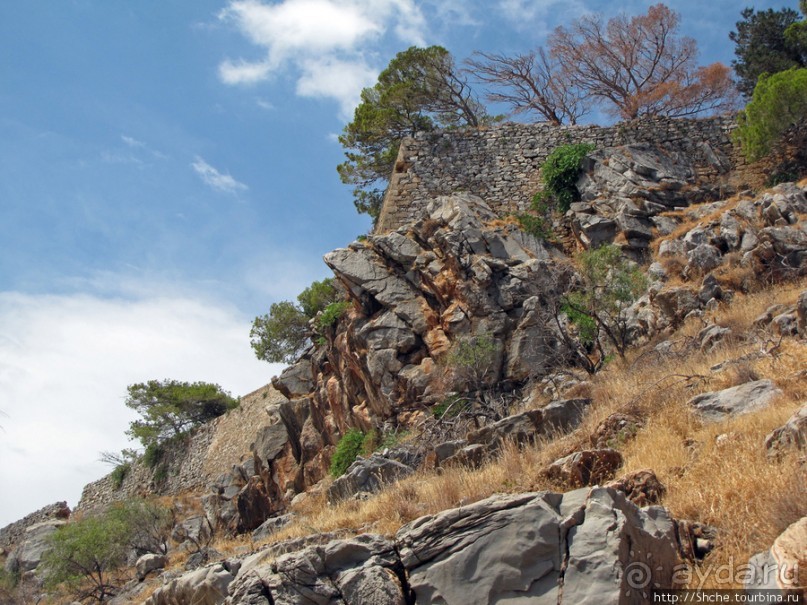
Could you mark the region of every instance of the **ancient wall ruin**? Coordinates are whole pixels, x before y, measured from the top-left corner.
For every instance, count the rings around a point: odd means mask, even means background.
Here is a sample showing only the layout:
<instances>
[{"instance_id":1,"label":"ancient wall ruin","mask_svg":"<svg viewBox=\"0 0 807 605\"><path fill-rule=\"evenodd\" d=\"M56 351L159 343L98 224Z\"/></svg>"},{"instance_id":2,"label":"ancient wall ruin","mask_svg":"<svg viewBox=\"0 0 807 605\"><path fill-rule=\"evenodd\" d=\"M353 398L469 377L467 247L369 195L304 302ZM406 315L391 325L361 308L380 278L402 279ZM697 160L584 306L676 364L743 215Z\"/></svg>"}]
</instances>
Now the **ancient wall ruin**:
<instances>
[{"instance_id":1,"label":"ancient wall ruin","mask_svg":"<svg viewBox=\"0 0 807 605\"><path fill-rule=\"evenodd\" d=\"M483 129L470 129L419 133L403 140L376 228L378 232L395 229L419 217L426 203L435 196L464 191L478 195L497 211L504 213L526 209L541 186L539 169L550 152L558 146L573 143L591 143L599 148L642 142L652 143L674 151L683 151L693 159L700 176L709 178L723 175L742 162L729 136L735 125L734 117L716 117L703 119L677 120L666 118L652 118L603 127L593 125L556 127L545 124L506 123Z\"/></svg>"}]
</instances>

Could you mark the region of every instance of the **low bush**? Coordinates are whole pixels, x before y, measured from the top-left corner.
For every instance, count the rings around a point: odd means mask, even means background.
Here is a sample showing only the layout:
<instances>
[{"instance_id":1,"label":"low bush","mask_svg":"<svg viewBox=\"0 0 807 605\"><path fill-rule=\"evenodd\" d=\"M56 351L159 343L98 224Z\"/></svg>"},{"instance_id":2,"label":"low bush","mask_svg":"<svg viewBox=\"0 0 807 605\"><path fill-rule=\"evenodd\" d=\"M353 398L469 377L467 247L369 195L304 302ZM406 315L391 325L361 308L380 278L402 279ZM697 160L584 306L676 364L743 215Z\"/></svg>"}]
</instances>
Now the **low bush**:
<instances>
[{"instance_id":1,"label":"low bush","mask_svg":"<svg viewBox=\"0 0 807 605\"><path fill-rule=\"evenodd\" d=\"M340 440L337 444L331 461L330 470L331 477L337 478L343 475L354 461L359 454L363 451L365 439L365 433L355 428L349 430Z\"/></svg>"},{"instance_id":2,"label":"low bush","mask_svg":"<svg viewBox=\"0 0 807 605\"><path fill-rule=\"evenodd\" d=\"M567 211L572 202L579 200L579 193L576 186L583 160L589 153L595 149L595 145L583 143L579 144L571 144L558 147L550 153L541 169L544 186L544 190L536 196L536 203L549 197L555 200L558 208L561 212Z\"/></svg>"},{"instance_id":3,"label":"low bush","mask_svg":"<svg viewBox=\"0 0 807 605\"><path fill-rule=\"evenodd\" d=\"M350 302L346 301L332 302L327 306L317 318L317 327L322 330L332 326L342 317L350 306Z\"/></svg>"}]
</instances>

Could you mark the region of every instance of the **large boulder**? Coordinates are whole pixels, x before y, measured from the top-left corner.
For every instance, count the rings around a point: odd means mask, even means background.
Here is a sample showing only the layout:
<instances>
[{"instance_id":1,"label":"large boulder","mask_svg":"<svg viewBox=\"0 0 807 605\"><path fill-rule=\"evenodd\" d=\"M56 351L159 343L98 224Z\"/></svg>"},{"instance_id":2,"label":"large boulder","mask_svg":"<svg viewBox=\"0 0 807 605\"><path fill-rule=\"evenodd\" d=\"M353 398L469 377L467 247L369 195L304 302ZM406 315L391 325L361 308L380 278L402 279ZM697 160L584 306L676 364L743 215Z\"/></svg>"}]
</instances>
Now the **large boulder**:
<instances>
[{"instance_id":1,"label":"large boulder","mask_svg":"<svg viewBox=\"0 0 807 605\"><path fill-rule=\"evenodd\" d=\"M776 429L766 437L764 444L769 455L773 456L777 456L784 453L789 450L807 450L807 405L803 405L784 425Z\"/></svg>"},{"instance_id":2,"label":"large boulder","mask_svg":"<svg viewBox=\"0 0 807 605\"><path fill-rule=\"evenodd\" d=\"M144 605L182 605L186 604L201 605L219 605L223 603L228 594L228 587L235 578L238 568L225 562L207 566L185 574L172 580L158 589L145 601Z\"/></svg>"},{"instance_id":3,"label":"large boulder","mask_svg":"<svg viewBox=\"0 0 807 605\"><path fill-rule=\"evenodd\" d=\"M477 603L503 603L558 604L645 603L653 586L672 587L674 567L680 564L673 523L664 509L655 506L640 510L614 490L596 488L579 490L565 494L540 493L495 496L471 505L416 520L400 529L396 536L396 543L417 603L468 603L470 590ZM637 583L633 568L640 564L642 575Z\"/></svg>"},{"instance_id":4,"label":"large boulder","mask_svg":"<svg viewBox=\"0 0 807 605\"><path fill-rule=\"evenodd\" d=\"M688 404L699 416L708 421L720 421L730 417L749 413L763 408L770 404L781 392L771 380L765 379L746 383L715 392L709 392L698 395L689 400Z\"/></svg>"},{"instance_id":5,"label":"large boulder","mask_svg":"<svg viewBox=\"0 0 807 605\"><path fill-rule=\"evenodd\" d=\"M5 569L11 573L22 574L36 569L39 565L43 556L49 547L49 539L59 528L65 525L66 521L59 519L53 519L48 521L37 523L26 528L21 541L6 561Z\"/></svg>"},{"instance_id":6,"label":"large boulder","mask_svg":"<svg viewBox=\"0 0 807 605\"><path fill-rule=\"evenodd\" d=\"M361 492L372 493L379 491L383 486L412 474L415 469L394 459L388 458L380 454L374 454L367 458L358 458L341 477L337 478L328 489L328 500L333 503L350 497Z\"/></svg>"},{"instance_id":7,"label":"large boulder","mask_svg":"<svg viewBox=\"0 0 807 605\"><path fill-rule=\"evenodd\" d=\"M230 588L231 595L226 602L231 605L299 605L309 604L404 605L408 602L403 585L399 577L400 564L393 544L381 536L365 534L349 540L334 540L323 546L312 546L300 551L280 556L273 562L255 565L245 563L246 573L241 573Z\"/></svg>"},{"instance_id":8,"label":"large boulder","mask_svg":"<svg viewBox=\"0 0 807 605\"><path fill-rule=\"evenodd\" d=\"M807 585L804 581L803 575L807 565L807 517L804 517L792 524L781 534L776 539L768 551L755 555L749 562L749 571L746 575L745 589L751 592L758 590L773 590L800 593L802 598L807 597Z\"/></svg>"}]
</instances>

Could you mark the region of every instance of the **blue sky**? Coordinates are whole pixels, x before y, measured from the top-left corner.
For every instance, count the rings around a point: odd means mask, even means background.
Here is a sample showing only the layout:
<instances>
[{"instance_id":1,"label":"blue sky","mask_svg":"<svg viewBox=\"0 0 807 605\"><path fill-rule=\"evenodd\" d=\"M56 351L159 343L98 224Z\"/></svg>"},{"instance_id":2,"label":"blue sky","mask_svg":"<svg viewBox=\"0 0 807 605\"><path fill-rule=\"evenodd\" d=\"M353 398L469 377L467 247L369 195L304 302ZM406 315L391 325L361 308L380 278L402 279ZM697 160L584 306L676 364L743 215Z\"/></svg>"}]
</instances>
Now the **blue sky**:
<instances>
[{"instance_id":1,"label":"blue sky","mask_svg":"<svg viewBox=\"0 0 807 605\"><path fill-rule=\"evenodd\" d=\"M155 378L210 381L240 396L263 385L280 367L255 360L248 343L250 321L277 300L292 299L308 284L327 275L321 255L367 231L370 221L354 212L349 188L340 184L335 169L343 154L335 139L351 114L361 88L371 83L393 55L411 45L443 44L460 60L475 50L509 53L528 50L543 43L548 31L587 11L639 13L653 3L634 0L618 3L587 0L429 0L167 0L147 2L120 0L3 0L0 11L0 335L0 527L50 502L66 499L75 506L82 486L109 470L97 461L99 451L126 448L125 429L132 418L123 404L127 384ZM703 62L731 61L733 49L727 37L745 4L732 0L686 1L672 6L681 13L683 31L699 41ZM794 7L798 2L754 2L756 9Z\"/></svg>"}]
</instances>

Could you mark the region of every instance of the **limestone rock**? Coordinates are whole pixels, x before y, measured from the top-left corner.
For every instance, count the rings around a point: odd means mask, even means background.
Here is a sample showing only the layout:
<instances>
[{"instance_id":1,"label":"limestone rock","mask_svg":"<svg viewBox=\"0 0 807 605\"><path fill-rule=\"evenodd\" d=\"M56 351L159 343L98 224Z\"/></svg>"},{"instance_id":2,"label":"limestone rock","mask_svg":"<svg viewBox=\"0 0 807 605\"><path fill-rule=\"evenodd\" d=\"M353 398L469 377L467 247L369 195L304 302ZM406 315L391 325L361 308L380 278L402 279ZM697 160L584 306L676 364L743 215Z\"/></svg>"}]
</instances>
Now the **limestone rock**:
<instances>
[{"instance_id":1,"label":"limestone rock","mask_svg":"<svg viewBox=\"0 0 807 605\"><path fill-rule=\"evenodd\" d=\"M797 449L800 450L807 450L807 405L803 405L783 426L776 429L766 437L764 444L770 456L777 456L789 450Z\"/></svg>"},{"instance_id":2,"label":"limestone rock","mask_svg":"<svg viewBox=\"0 0 807 605\"><path fill-rule=\"evenodd\" d=\"M574 487L587 486L598 484L613 477L614 473L622 464L623 460L622 456L617 450L607 448L595 450L585 450L573 453L555 461L547 468L546 473L548 477Z\"/></svg>"},{"instance_id":3,"label":"limestone rock","mask_svg":"<svg viewBox=\"0 0 807 605\"><path fill-rule=\"evenodd\" d=\"M650 505L659 504L666 491L666 487L661 482L653 471L649 469L644 469L624 476L606 485L605 487L612 488L623 493L628 499L639 507L644 507Z\"/></svg>"},{"instance_id":4,"label":"limestone rock","mask_svg":"<svg viewBox=\"0 0 807 605\"><path fill-rule=\"evenodd\" d=\"M641 591L655 585L670 586L674 566L679 563L672 523L663 508L654 507L641 511L612 489L580 490L563 494L542 493L494 496L474 504L415 520L397 532L396 543L417 603L468 603L468 587L473 587L474 602L482 603L498 602L546 604L643 603ZM649 572L646 585L637 587L628 586L627 571L633 561L648 562Z\"/></svg>"},{"instance_id":5,"label":"limestone rock","mask_svg":"<svg viewBox=\"0 0 807 605\"><path fill-rule=\"evenodd\" d=\"M752 592L756 590L780 590L799 594L803 597L807 597L807 585L804 581L803 573L807 565L807 516L790 525L774 542L770 550L756 555L749 562L750 573L747 574L745 587L746 591Z\"/></svg>"},{"instance_id":6,"label":"limestone rock","mask_svg":"<svg viewBox=\"0 0 807 605\"><path fill-rule=\"evenodd\" d=\"M377 491L383 486L400 479L413 473L415 469L396 460L390 459L378 454L374 454L367 458L358 458L348 469L345 474L335 480L328 490L328 499L331 503L346 499L360 492L372 493Z\"/></svg>"},{"instance_id":7,"label":"limestone rock","mask_svg":"<svg viewBox=\"0 0 807 605\"><path fill-rule=\"evenodd\" d=\"M407 601L396 571L400 564L392 544L381 536L365 534L352 539L332 541L323 546L309 548L281 556L271 563L254 565L245 563L246 573L242 571L231 587L231 594L226 602L231 605L302 605L308 603L330 604L353 603L360 605L404 605Z\"/></svg>"},{"instance_id":8,"label":"limestone rock","mask_svg":"<svg viewBox=\"0 0 807 605\"><path fill-rule=\"evenodd\" d=\"M6 570L15 574L24 574L37 568L43 556L48 549L49 538L61 527L65 525L66 521L59 519L53 519L32 525L26 528L21 541L6 561L5 566Z\"/></svg>"},{"instance_id":9,"label":"limestone rock","mask_svg":"<svg viewBox=\"0 0 807 605\"><path fill-rule=\"evenodd\" d=\"M800 294L796 307L797 315L797 326L799 334L803 339L807 339L807 291L805 291Z\"/></svg>"},{"instance_id":10,"label":"limestone rock","mask_svg":"<svg viewBox=\"0 0 807 605\"><path fill-rule=\"evenodd\" d=\"M746 383L720 391L704 393L690 399L688 403L705 421L718 421L733 416L749 413L767 406L775 397L782 394L772 381L765 379Z\"/></svg>"},{"instance_id":11,"label":"limestone rock","mask_svg":"<svg viewBox=\"0 0 807 605\"><path fill-rule=\"evenodd\" d=\"M150 553L144 555L137 559L135 566L136 573L138 580L143 581L149 573L159 570L164 569L168 563L168 558L164 555Z\"/></svg>"},{"instance_id":12,"label":"limestone rock","mask_svg":"<svg viewBox=\"0 0 807 605\"><path fill-rule=\"evenodd\" d=\"M190 603L197 605L221 605L224 601L228 594L228 587L235 578L237 571L225 563L217 563L185 574L171 581L157 590L145 601L144 605L176 605Z\"/></svg>"}]
</instances>

